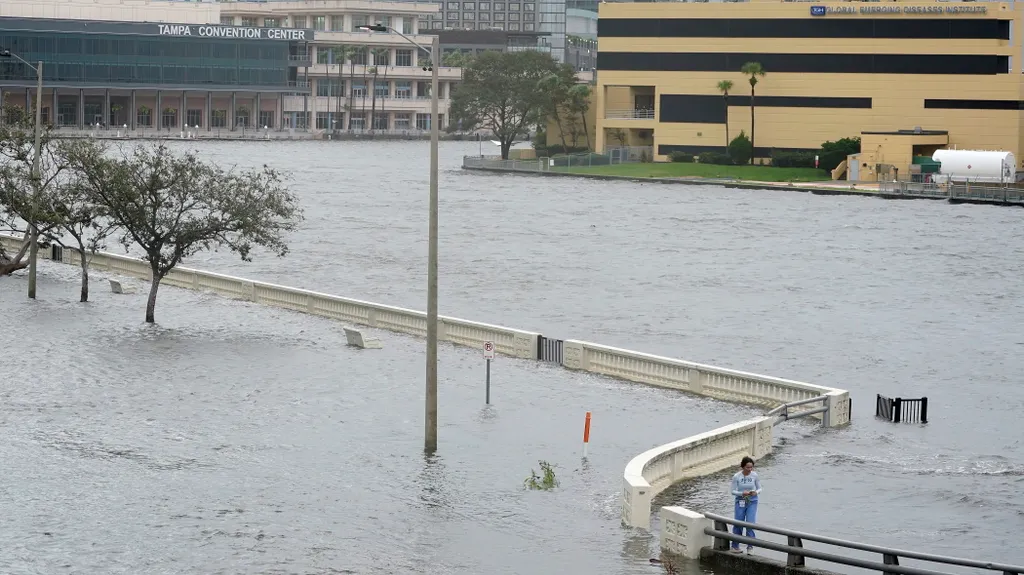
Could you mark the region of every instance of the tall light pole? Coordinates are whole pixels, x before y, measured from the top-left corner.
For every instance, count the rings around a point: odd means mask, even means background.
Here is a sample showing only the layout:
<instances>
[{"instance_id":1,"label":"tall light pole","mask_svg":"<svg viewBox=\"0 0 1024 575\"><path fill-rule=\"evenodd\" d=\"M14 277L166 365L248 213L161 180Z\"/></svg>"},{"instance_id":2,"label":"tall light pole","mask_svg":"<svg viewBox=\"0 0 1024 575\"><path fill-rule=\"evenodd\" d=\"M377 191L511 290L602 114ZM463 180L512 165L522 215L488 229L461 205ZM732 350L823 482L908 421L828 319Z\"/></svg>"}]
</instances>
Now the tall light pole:
<instances>
[{"instance_id":1,"label":"tall light pole","mask_svg":"<svg viewBox=\"0 0 1024 575\"><path fill-rule=\"evenodd\" d=\"M389 26L378 24L359 27L365 30L381 32L394 32L430 56L431 84L431 133L429 191L428 252L427 325L426 376L425 417L425 452L432 453L437 450L437 436L438 416L437 412L438 296L438 168L439 114L438 69L440 65L439 50L439 37L435 35L429 50L411 38Z\"/></svg>"},{"instance_id":2,"label":"tall light pole","mask_svg":"<svg viewBox=\"0 0 1024 575\"><path fill-rule=\"evenodd\" d=\"M30 224L30 242L28 296L31 300L36 298L38 247L38 228L35 221L37 216L35 212L41 180L40 167L42 86L43 78L43 62L40 61L34 66L9 50L0 50L0 57L16 59L36 72L37 78L37 83L35 111L34 146L33 167L32 171L33 185L32 220Z\"/></svg>"}]
</instances>

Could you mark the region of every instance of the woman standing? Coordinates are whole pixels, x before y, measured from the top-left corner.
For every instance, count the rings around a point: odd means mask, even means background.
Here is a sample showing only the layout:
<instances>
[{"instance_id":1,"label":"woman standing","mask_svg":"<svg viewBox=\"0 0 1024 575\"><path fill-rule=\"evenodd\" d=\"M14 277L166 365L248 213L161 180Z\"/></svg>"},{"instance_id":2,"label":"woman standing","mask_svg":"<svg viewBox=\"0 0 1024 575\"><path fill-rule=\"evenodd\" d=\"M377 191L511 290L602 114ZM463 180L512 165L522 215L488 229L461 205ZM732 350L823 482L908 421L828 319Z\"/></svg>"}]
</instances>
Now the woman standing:
<instances>
[{"instance_id":1,"label":"woman standing","mask_svg":"<svg viewBox=\"0 0 1024 575\"><path fill-rule=\"evenodd\" d=\"M731 492L735 500L735 507L734 518L738 521L742 521L755 524L758 504L758 496L761 491L761 485L757 473L753 471L754 467L754 461L751 457L747 456L741 460L741 470L733 476L731 484ZM739 542L732 542L732 552L741 553ZM744 529L735 525L732 532L737 535L742 535ZM746 537L755 538L755 531L748 527L746 531ZM753 545L748 545L746 549L748 554L753 552Z\"/></svg>"}]
</instances>

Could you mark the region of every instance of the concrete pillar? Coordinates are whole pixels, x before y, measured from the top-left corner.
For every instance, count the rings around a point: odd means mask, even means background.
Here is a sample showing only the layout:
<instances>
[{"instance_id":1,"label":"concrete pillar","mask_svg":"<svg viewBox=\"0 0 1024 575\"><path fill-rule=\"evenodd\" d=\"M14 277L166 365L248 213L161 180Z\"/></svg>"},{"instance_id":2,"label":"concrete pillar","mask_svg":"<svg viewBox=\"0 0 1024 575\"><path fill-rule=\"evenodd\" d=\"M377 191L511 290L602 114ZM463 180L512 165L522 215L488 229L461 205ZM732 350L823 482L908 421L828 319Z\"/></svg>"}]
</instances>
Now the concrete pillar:
<instances>
[{"instance_id":1,"label":"concrete pillar","mask_svg":"<svg viewBox=\"0 0 1024 575\"><path fill-rule=\"evenodd\" d=\"M159 90L157 90L156 95L156 101L155 106L156 108L153 113L153 124L155 129L159 130L162 126L162 117L163 113L162 100L162 92Z\"/></svg>"},{"instance_id":2,"label":"concrete pillar","mask_svg":"<svg viewBox=\"0 0 1024 575\"><path fill-rule=\"evenodd\" d=\"M232 91L231 95L230 106L229 115L228 113L229 127L230 131L234 131L236 126L236 109L237 93Z\"/></svg>"},{"instance_id":3,"label":"concrete pillar","mask_svg":"<svg viewBox=\"0 0 1024 575\"><path fill-rule=\"evenodd\" d=\"M78 99L77 114L77 119L78 129L84 130L85 126L85 100L84 89L79 89Z\"/></svg>"},{"instance_id":4,"label":"concrete pillar","mask_svg":"<svg viewBox=\"0 0 1024 575\"><path fill-rule=\"evenodd\" d=\"M104 103L102 115L103 120L101 123L104 127L108 127L110 124L111 107L110 96L110 90L106 89L104 92Z\"/></svg>"},{"instance_id":5,"label":"concrete pillar","mask_svg":"<svg viewBox=\"0 0 1024 575\"><path fill-rule=\"evenodd\" d=\"M58 126L59 95L57 88L52 89L50 122L54 127Z\"/></svg>"},{"instance_id":6,"label":"concrete pillar","mask_svg":"<svg viewBox=\"0 0 1024 575\"><path fill-rule=\"evenodd\" d=\"M690 510L685 508L672 506L673 507L662 507L660 512L661 524L660 545L663 551L669 554L688 559L700 559L700 548L713 546L713 537L704 533L704 528L713 528L713 522L702 514Z\"/></svg>"},{"instance_id":7,"label":"concrete pillar","mask_svg":"<svg viewBox=\"0 0 1024 575\"><path fill-rule=\"evenodd\" d=\"M276 107L276 112L275 117L276 125L275 127L277 131L281 131L283 128L283 95L279 93L277 96Z\"/></svg>"},{"instance_id":8,"label":"concrete pillar","mask_svg":"<svg viewBox=\"0 0 1024 575\"><path fill-rule=\"evenodd\" d=\"M253 127L257 129L262 129L263 127L260 121L261 111L261 93L257 92L254 99L254 106L252 122Z\"/></svg>"},{"instance_id":9,"label":"concrete pillar","mask_svg":"<svg viewBox=\"0 0 1024 575\"><path fill-rule=\"evenodd\" d=\"M137 95L136 90L132 90L130 97L130 110L128 115L129 119L128 124L131 130L136 130L137 126L137 117L138 113L137 102Z\"/></svg>"},{"instance_id":10,"label":"concrete pillar","mask_svg":"<svg viewBox=\"0 0 1024 575\"><path fill-rule=\"evenodd\" d=\"M212 92L207 91L206 95L205 110L205 116L204 121L208 131L212 131Z\"/></svg>"},{"instance_id":11,"label":"concrete pillar","mask_svg":"<svg viewBox=\"0 0 1024 575\"><path fill-rule=\"evenodd\" d=\"M188 108L187 103L187 93L184 89L181 94L180 106L179 115L180 116L179 123L179 127L184 128L187 124L187 112Z\"/></svg>"}]
</instances>

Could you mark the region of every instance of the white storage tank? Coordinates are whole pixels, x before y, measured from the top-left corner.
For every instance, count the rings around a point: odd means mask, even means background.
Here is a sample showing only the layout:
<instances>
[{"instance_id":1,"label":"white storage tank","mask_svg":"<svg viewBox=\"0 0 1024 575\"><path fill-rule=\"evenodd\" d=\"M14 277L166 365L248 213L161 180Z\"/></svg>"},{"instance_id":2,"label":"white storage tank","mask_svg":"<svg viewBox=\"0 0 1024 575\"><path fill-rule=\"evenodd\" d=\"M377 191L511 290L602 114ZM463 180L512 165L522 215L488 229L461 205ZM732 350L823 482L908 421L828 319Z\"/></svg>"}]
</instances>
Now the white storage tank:
<instances>
[{"instance_id":1,"label":"white storage tank","mask_svg":"<svg viewBox=\"0 0 1024 575\"><path fill-rule=\"evenodd\" d=\"M970 181L975 182L988 182L1011 183L1015 182L1016 176L1016 161L1012 152L1002 151L986 151L946 149L938 150L933 154L932 159L940 163L939 173L934 176L932 181L945 182L951 181L956 182Z\"/></svg>"}]
</instances>

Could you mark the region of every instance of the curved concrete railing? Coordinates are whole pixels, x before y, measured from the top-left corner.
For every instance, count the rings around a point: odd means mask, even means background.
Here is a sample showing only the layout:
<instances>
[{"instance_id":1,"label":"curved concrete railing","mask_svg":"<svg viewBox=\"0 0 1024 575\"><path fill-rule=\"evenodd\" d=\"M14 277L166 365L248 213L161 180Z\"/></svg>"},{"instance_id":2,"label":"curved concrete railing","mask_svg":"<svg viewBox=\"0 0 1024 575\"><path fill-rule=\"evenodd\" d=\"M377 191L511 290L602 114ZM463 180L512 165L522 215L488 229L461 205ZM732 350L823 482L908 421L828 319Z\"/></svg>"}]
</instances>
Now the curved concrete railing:
<instances>
[{"instance_id":1,"label":"curved concrete railing","mask_svg":"<svg viewBox=\"0 0 1024 575\"><path fill-rule=\"evenodd\" d=\"M827 412L813 415L829 428L850 422L849 393L844 390L696 363L577 340L563 341L562 366L570 368L729 401L769 408L822 396ZM747 453L757 458L770 453L774 417L758 417L653 448L631 459L624 472L622 521L629 526L649 528L652 497L675 482L720 471L736 464ZM426 334L426 316L423 312L182 267L177 267L162 281L169 285L198 290L368 326L419 336ZM538 359L538 333L441 316L438 327L439 340L480 348L485 341L493 341L498 354L530 359ZM89 256L92 268L149 281L151 272L145 260L100 251ZM80 264L78 250L62 249L59 258L66 264ZM19 249L22 239L0 235L0 240L10 251ZM816 406L805 404L789 409L789 417ZM50 259L50 251L40 250L41 257Z\"/></svg>"}]
</instances>

